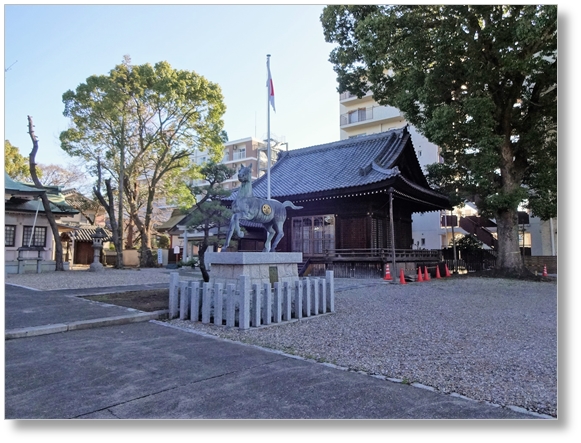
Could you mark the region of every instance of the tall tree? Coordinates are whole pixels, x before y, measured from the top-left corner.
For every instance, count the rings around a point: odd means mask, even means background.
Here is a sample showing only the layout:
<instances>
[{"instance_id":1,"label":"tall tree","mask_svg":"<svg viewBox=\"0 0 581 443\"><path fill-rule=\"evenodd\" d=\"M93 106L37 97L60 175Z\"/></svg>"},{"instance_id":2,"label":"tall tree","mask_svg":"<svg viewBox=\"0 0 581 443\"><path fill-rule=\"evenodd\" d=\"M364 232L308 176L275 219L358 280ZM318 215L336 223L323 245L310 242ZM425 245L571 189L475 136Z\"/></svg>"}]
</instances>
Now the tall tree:
<instances>
[{"instance_id":1,"label":"tall tree","mask_svg":"<svg viewBox=\"0 0 581 443\"><path fill-rule=\"evenodd\" d=\"M21 155L19 149L11 144L9 140L5 140L5 171L11 178L17 181L30 181L30 174L28 160L27 158Z\"/></svg>"},{"instance_id":2,"label":"tall tree","mask_svg":"<svg viewBox=\"0 0 581 443\"><path fill-rule=\"evenodd\" d=\"M61 147L71 155L83 157L94 164L101 156L102 168L118 183L119 201L127 203L127 210L139 234L141 249L141 266L148 267L156 266L151 249L152 217L155 202L165 176L173 171L187 169L190 165L190 156L196 148L206 147L211 151L221 151L226 138L222 118L225 108L220 87L194 72L174 69L166 62L133 66L127 56L123 64L116 66L107 76L91 76L74 91L67 91L63 96L65 107L64 115L71 118L72 127L61 133ZM123 229L121 206L119 210L119 229Z\"/></svg>"},{"instance_id":3,"label":"tall tree","mask_svg":"<svg viewBox=\"0 0 581 443\"><path fill-rule=\"evenodd\" d=\"M321 19L326 41L337 44L329 57L338 76L339 92L349 91L360 97L370 90L378 103L399 108L409 122L440 148L444 163L429 167L429 179L450 193L475 202L481 214L496 218L499 244L497 267L506 272L519 274L526 271L519 252L517 211L519 204L526 202L535 214L545 219L556 215L557 54L557 7L553 5L512 5L378 6L333 6L325 7Z\"/></svg>"},{"instance_id":4,"label":"tall tree","mask_svg":"<svg viewBox=\"0 0 581 443\"><path fill-rule=\"evenodd\" d=\"M53 234L55 245L55 253L56 271L64 271L63 254L62 244L58 230L55 217L52 212L47 194L46 192L40 195L44 210ZM28 116L28 122L29 134L33 144L33 148L29 156L29 169L34 185L39 188L43 187L38 177L36 165L35 161L38 150L38 140L35 134L33 121L31 116ZM30 235L34 235L33 231Z\"/></svg>"},{"instance_id":5,"label":"tall tree","mask_svg":"<svg viewBox=\"0 0 581 443\"><path fill-rule=\"evenodd\" d=\"M209 276L205 262L205 254L210 244L211 231L215 230L217 235L222 227L227 226L232 214L230 210L222 204L221 199L231 193L222 187L221 183L233 176L234 171L225 165L210 161L202 166L200 172L205 184L201 186L189 186L190 192L195 202L193 207L190 209L191 213L186 227L203 233L203 237L199 247L199 265L205 282L209 282Z\"/></svg>"}]
</instances>

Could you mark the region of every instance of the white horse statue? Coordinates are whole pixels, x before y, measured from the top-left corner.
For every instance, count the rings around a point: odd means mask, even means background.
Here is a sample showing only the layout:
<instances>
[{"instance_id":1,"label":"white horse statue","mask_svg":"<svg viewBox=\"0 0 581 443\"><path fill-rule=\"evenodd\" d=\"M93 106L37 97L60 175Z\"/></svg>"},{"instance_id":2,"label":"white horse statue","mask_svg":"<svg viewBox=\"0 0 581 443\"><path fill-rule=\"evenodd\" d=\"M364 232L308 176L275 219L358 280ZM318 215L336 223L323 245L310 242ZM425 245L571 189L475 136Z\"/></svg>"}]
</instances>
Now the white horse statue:
<instances>
[{"instance_id":1,"label":"white horse statue","mask_svg":"<svg viewBox=\"0 0 581 443\"><path fill-rule=\"evenodd\" d=\"M284 235L283 226L286 219L286 208L289 207L293 209L302 209L302 206L295 206L292 202L288 201L282 203L276 200L256 197L253 196L251 177L252 167L252 163L248 166L242 166L238 173L238 180L242 183L237 195L232 205L233 214L230 222L228 234L225 243L220 250L225 251L235 230L239 238L243 238L244 234L240 229L239 220L246 220L261 223L268 233L263 252L274 252L276 247Z\"/></svg>"}]
</instances>

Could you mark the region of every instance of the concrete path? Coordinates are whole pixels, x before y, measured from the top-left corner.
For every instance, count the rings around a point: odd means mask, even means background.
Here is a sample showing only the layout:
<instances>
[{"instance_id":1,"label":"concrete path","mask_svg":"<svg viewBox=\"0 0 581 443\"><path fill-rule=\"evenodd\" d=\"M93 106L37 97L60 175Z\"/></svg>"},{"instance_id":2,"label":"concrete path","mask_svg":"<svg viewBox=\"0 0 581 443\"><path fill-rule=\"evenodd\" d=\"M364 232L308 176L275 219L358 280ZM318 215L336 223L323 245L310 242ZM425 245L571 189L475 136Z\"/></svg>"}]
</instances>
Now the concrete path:
<instances>
[{"instance_id":1,"label":"concrete path","mask_svg":"<svg viewBox=\"0 0 581 443\"><path fill-rule=\"evenodd\" d=\"M246 345L205 336L172 327L160 321L135 321L139 311L79 299L63 291L31 291L6 284L5 399L5 419L63 419L67 418L116 419L536 419L536 416L402 384L394 383ZM69 326L63 332L57 331L56 326L65 324ZM16 330L22 334L17 337L7 335ZM85 290L75 290L77 294L86 294ZM69 325L80 324L85 326L76 328ZM42 334L33 332L44 327Z\"/></svg>"}]
</instances>

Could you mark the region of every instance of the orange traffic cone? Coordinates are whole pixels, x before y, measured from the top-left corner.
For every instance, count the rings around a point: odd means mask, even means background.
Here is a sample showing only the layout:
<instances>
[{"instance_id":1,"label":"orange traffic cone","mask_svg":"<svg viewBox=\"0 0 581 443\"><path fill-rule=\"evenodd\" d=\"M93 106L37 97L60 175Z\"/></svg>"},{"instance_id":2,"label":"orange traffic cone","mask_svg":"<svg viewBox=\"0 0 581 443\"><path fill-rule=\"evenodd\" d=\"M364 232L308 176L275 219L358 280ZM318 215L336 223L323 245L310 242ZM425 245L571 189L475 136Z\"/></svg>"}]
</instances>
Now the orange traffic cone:
<instances>
[{"instance_id":1,"label":"orange traffic cone","mask_svg":"<svg viewBox=\"0 0 581 443\"><path fill-rule=\"evenodd\" d=\"M426 281L427 281L431 280L428 272L427 266L425 266L424 279Z\"/></svg>"},{"instance_id":2,"label":"orange traffic cone","mask_svg":"<svg viewBox=\"0 0 581 443\"><path fill-rule=\"evenodd\" d=\"M448 268L447 263L445 265L445 277L450 277L451 275Z\"/></svg>"},{"instance_id":3,"label":"orange traffic cone","mask_svg":"<svg viewBox=\"0 0 581 443\"><path fill-rule=\"evenodd\" d=\"M547 277L548 276L547 269L546 265L544 265L543 272L542 276L545 277Z\"/></svg>"},{"instance_id":4,"label":"orange traffic cone","mask_svg":"<svg viewBox=\"0 0 581 443\"><path fill-rule=\"evenodd\" d=\"M440 279L441 277L439 269L439 265L437 265L436 268L436 279Z\"/></svg>"},{"instance_id":5,"label":"orange traffic cone","mask_svg":"<svg viewBox=\"0 0 581 443\"><path fill-rule=\"evenodd\" d=\"M418 282L422 282L424 281L421 270L421 267L418 267L418 276L417 280Z\"/></svg>"},{"instance_id":6,"label":"orange traffic cone","mask_svg":"<svg viewBox=\"0 0 581 443\"><path fill-rule=\"evenodd\" d=\"M385 273L384 280L392 280L392 277L391 277L389 264L386 264L386 268Z\"/></svg>"},{"instance_id":7,"label":"orange traffic cone","mask_svg":"<svg viewBox=\"0 0 581 443\"><path fill-rule=\"evenodd\" d=\"M407 284L405 280L404 271L402 267L400 270L400 284Z\"/></svg>"}]
</instances>

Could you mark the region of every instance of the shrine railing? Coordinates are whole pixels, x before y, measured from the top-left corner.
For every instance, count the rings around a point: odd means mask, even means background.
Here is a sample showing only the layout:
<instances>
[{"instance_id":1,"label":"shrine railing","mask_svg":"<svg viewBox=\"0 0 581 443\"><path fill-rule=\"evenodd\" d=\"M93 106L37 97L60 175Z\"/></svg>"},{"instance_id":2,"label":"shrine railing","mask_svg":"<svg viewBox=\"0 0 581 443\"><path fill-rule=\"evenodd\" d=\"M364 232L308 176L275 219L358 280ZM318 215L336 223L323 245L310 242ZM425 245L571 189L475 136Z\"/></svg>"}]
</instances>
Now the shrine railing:
<instances>
[{"instance_id":1,"label":"shrine railing","mask_svg":"<svg viewBox=\"0 0 581 443\"><path fill-rule=\"evenodd\" d=\"M395 252L395 261L423 261L440 260L442 256L441 250L425 250L403 249L397 249L393 250L388 248L367 248L365 249L341 249L325 250L324 254L319 254L318 257L336 261L370 260L375 261L375 260L392 261L392 252Z\"/></svg>"}]
</instances>

